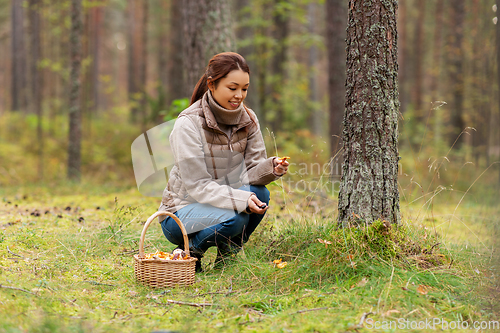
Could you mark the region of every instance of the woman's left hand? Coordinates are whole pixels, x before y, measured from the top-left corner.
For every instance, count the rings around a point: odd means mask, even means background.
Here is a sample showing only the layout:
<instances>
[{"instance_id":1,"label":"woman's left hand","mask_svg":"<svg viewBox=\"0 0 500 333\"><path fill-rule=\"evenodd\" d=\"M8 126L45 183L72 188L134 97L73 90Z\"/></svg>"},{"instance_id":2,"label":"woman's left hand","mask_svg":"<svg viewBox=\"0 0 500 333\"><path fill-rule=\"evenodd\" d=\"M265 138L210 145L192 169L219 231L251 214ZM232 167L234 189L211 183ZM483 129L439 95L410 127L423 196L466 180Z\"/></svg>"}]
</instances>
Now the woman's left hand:
<instances>
[{"instance_id":1,"label":"woman's left hand","mask_svg":"<svg viewBox=\"0 0 500 333\"><path fill-rule=\"evenodd\" d=\"M281 176L287 173L289 164L290 163L285 160L287 159L274 158L273 163L274 169L274 173L279 176Z\"/></svg>"}]
</instances>

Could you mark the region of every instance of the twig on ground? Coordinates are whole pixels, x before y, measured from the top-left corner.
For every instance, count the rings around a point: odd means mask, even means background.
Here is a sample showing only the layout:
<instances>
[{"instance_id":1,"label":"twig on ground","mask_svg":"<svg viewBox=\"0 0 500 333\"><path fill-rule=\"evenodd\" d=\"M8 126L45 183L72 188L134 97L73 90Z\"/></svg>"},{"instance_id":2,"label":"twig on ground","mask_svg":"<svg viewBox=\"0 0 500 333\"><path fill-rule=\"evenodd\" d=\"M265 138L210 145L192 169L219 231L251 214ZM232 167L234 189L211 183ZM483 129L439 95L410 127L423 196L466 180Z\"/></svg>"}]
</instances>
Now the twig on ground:
<instances>
[{"instance_id":1,"label":"twig on ground","mask_svg":"<svg viewBox=\"0 0 500 333\"><path fill-rule=\"evenodd\" d=\"M291 313L292 315L295 314L303 313L307 312L323 310L330 309L327 307L319 307L321 308L316 308L300 310L295 312Z\"/></svg>"},{"instance_id":2,"label":"twig on ground","mask_svg":"<svg viewBox=\"0 0 500 333\"><path fill-rule=\"evenodd\" d=\"M111 286L115 287L115 285L103 283L98 282L89 280L85 280L82 282L85 282L89 283L93 285L98 285Z\"/></svg>"},{"instance_id":3,"label":"twig on ground","mask_svg":"<svg viewBox=\"0 0 500 333\"><path fill-rule=\"evenodd\" d=\"M191 306L196 307L214 306L214 304L210 303L196 303L186 302L171 300L167 299L166 301L169 303L174 304Z\"/></svg>"},{"instance_id":4,"label":"twig on ground","mask_svg":"<svg viewBox=\"0 0 500 333\"><path fill-rule=\"evenodd\" d=\"M363 324L367 317L371 314L373 314L373 312L366 312L368 313L363 313L363 314L361 318L359 324L358 322L358 327L360 327L361 328Z\"/></svg>"},{"instance_id":5,"label":"twig on ground","mask_svg":"<svg viewBox=\"0 0 500 333\"><path fill-rule=\"evenodd\" d=\"M21 255L15 253L10 250L9 246L7 246L7 251L11 254L18 257L25 259L29 259Z\"/></svg>"},{"instance_id":6,"label":"twig on ground","mask_svg":"<svg viewBox=\"0 0 500 333\"><path fill-rule=\"evenodd\" d=\"M20 288L10 286L2 285L0 283L0 288L2 288L16 290L22 291L33 295L35 296L39 296L38 295L30 291Z\"/></svg>"}]
</instances>

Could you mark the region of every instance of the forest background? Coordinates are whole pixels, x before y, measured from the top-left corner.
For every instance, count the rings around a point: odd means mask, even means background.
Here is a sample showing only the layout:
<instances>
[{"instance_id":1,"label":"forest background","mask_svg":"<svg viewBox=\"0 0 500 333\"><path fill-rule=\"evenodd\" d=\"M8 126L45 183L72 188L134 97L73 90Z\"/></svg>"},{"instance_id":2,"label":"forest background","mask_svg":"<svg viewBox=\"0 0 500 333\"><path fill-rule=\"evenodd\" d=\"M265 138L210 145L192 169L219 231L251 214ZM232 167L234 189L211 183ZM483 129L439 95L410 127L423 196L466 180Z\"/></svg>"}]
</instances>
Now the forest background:
<instances>
[{"instance_id":1,"label":"forest background","mask_svg":"<svg viewBox=\"0 0 500 333\"><path fill-rule=\"evenodd\" d=\"M364 277L372 258L332 265L318 272L316 262L303 264L300 245L310 245L317 237L333 236L325 227L335 220L342 159L341 134L345 94L347 1L267 0L216 1L204 0L131 0L83 1L75 13L70 0L0 0L0 194L4 206L0 218L3 276L38 295L48 290L55 296L46 313L61 311L68 317L74 314L58 308L61 295L75 293L75 300L86 298L91 305L112 303L124 308L118 295L126 294L135 306L155 306L147 289L129 290L133 278L129 262L121 261L121 248L127 255L136 250L139 225L134 224L157 208L160 198L144 198L138 190L132 166L131 145L144 131L171 120L186 107L194 85L211 55L228 50L239 52L248 60L252 73L247 105L257 112L269 155L292 156L289 175L271 185L274 203L269 212L270 230L263 226L253 249L257 254L276 255L286 252L296 270L278 275L262 264L259 270L246 272L238 281L239 271L230 269L236 290L258 274L264 289L251 292L263 300L246 304L261 313L286 315L287 305L279 312L267 298L270 290L292 289L306 286L305 292L322 291L329 282L345 292L339 306L366 300L362 287L371 287L379 311L387 301L386 314L394 307L411 315L426 296L419 315L436 308L436 299L416 288L422 286L441 291L449 301L441 313L466 319L479 313L496 318L498 289L487 289L480 299L489 304L475 308L458 296L466 293L458 284L483 288L482 280L497 276L491 260L499 225L498 196L500 185L500 85L498 3L492 0L402 0L398 2L399 122L399 187L403 222L420 228L414 234L430 243L431 228L447 239L446 267L453 270L459 257L466 268L451 272L442 282L433 282L433 271L415 285L415 296L402 296L391 288L395 266L377 266L380 272ZM38 266L20 268L12 263L11 252L53 258L74 256L73 268L49 258ZM208 272L201 288L226 288L225 279L218 280ZM94 300L107 297L105 288L124 279L128 279L110 300ZM394 286L399 275L406 289L414 273L396 268ZM337 324L345 328L362 315L352 310ZM107 251L114 253L114 269L95 268L107 265ZM94 306L89 313L81 309L79 315L104 318ZM23 305L5 293L5 307ZM67 253L65 243L74 245L74 252L86 257L87 262L79 262L70 247ZM103 311L112 321L130 318ZM75 16L81 17L81 31L71 26ZM227 315L243 316L239 305ZM20 324L15 317L6 327L37 324ZM69 231L77 226L82 234L74 237ZM88 283L97 281L92 290L77 283ZM46 298L31 303L42 309ZM157 234L152 245L164 244ZM64 307L71 308L73 301L65 300ZM52 233L58 237L43 237L43 232ZM490 261L478 264L480 255ZM402 304L396 298L409 298ZM315 326L314 312L310 319Z\"/></svg>"},{"instance_id":2,"label":"forest background","mask_svg":"<svg viewBox=\"0 0 500 333\"><path fill-rule=\"evenodd\" d=\"M345 32L347 21L347 4L340 1L219 1L207 19L202 11L188 15L194 3L175 1L82 1L81 60L81 92L78 98L81 111L81 166L78 171L85 181L112 182L134 185L130 149L130 144L145 130L172 118L186 106L194 85L210 56L218 52L230 50L241 52L248 60L253 73L247 103L258 115L270 154L278 152L293 156L299 176L319 177L326 170L330 178L339 175L339 139L344 109L345 87ZM422 172L444 157L456 156L455 163L462 173L449 172L450 176L470 183L477 171L488 167L500 157L500 124L498 92L495 3L487 0L417 1L406 0L398 2L400 125L401 174L425 182ZM5 1L0 1L0 92L1 146L0 185L12 185L63 180L68 171L68 120L71 84L70 71L70 1ZM487 173L489 184L500 182L500 166L493 166ZM332 156L338 157L330 171L324 167ZM312 168L311 162L318 162L320 167Z\"/></svg>"}]
</instances>

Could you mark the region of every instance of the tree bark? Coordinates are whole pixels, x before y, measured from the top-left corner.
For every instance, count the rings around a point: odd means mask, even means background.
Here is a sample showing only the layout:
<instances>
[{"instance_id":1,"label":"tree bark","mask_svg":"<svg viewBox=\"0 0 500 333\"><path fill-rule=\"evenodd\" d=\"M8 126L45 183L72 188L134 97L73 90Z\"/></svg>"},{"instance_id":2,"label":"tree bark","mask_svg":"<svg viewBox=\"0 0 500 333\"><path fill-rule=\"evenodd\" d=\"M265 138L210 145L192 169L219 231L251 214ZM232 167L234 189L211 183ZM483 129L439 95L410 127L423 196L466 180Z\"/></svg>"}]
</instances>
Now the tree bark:
<instances>
[{"instance_id":1,"label":"tree bark","mask_svg":"<svg viewBox=\"0 0 500 333\"><path fill-rule=\"evenodd\" d=\"M22 110L26 112L27 104L27 79L26 75L27 71L27 61L24 36L24 10L22 4L23 0L12 0L12 14L11 18L12 28L12 59L11 57L12 65L12 71L11 76L12 80L11 91L12 106L11 107L13 111L17 111Z\"/></svg>"},{"instance_id":2,"label":"tree bark","mask_svg":"<svg viewBox=\"0 0 500 333\"><path fill-rule=\"evenodd\" d=\"M500 87L500 23L497 19L496 28L496 50L497 72L497 82L499 89ZM496 0L497 10L497 18L500 17L500 0ZM496 129L500 128L500 113L497 117L497 121L498 123ZM497 92L497 96L499 105L499 111L500 109L500 93ZM497 166L499 173L498 186L500 186L500 166ZM497 132L497 139L499 134Z\"/></svg>"},{"instance_id":3,"label":"tree bark","mask_svg":"<svg viewBox=\"0 0 500 333\"><path fill-rule=\"evenodd\" d=\"M168 53L169 64L168 65L168 97L169 97L167 105L170 105L172 101L181 98L190 97L190 93L185 89L186 85L183 70L183 51L184 45L182 12L183 0L172 0L171 4L170 31L170 45ZM191 90L194 88L194 85Z\"/></svg>"},{"instance_id":4,"label":"tree bark","mask_svg":"<svg viewBox=\"0 0 500 333\"><path fill-rule=\"evenodd\" d=\"M418 0L417 3L418 15L417 24L415 32L415 66L414 103L414 112L415 116L416 124L420 124L425 123L425 113L422 108L423 96L423 66L424 44L424 27L426 4L426 0Z\"/></svg>"},{"instance_id":5,"label":"tree bark","mask_svg":"<svg viewBox=\"0 0 500 333\"><path fill-rule=\"evenodd\" d=\"M438 86L441 69L442 36L443 24L443 11L445 0L436 1L435 18L435 22L432 57L432 65L429 88L431 96L431 101L434 113L434 138L435 146L438 146L442 139L442 111L440 107L441 102L437 101L439 94L439 86Z\"/></svg>"},{"instance_id":6,"label":"tree bark","mask_svg":"<svg viewBox=\"0 0 500 333\"><path fill-rule=\"evenodd\" d=\"M399 16L398 14L399 29L400 33L398 38L399 48L400 51L398 55L399 69L398 76L399 74L399 89L400 111L403 115L405 113L408 102L408 90L407 86L408 62L408 32L407 14L408 0L399 0ZM440 0L439 3L445 0Z\"/></svg>"},{"instance_id":7,"label":"tree bark","mask_svg":"<svg viewBox=\"0 0 500 333\"><path fill-rule=\"evenodd\" d=\"M70 76L70 89L69 112L69 134L68 157L68 179L80 182L81 176L81 114L80 95L81 85L80 81L81 59L81 39L82 21L81 17L82 7L81 0L71 0L71 21L70 44L71 67Z\"/></svg>"},{"instance_id":8,"label":"tree bark","mask_svg":"<svg viewBox=\"0 0 500 333\"><path fill-rule=\"evenodd\" d=\"M347 33L347 58L346 111L343 124L344 159L339 197L339 213L338 222L343 225L349 222L359 223L360 219L367 224L379 219L394 223L400 223L398 181L398 114L399 110L397 74L398 70L397 57L397 25L396 20L397 0L350 0Z\"/></svg>"},{"instance_id":9,"label":"tree bark","mask_svg":"<svg viewBox=\"0 0 500 333\"><path fill-rule=\"evenodd\" d=\"M344 116L345 106L346 86L346 37L347 15L347 4L342 0L326 0L327 41L328 63L328 86L329 108L329 134L330 156L334 158L341 147L342 120ZM338 157L333 162L337 163Z\"/></svg>"},{"instance_id":10,"label":"tree bark","mask_svg":"<svg viewBox=\"0 0 500 333\"><path fill-rule=\"evenodd\" d=\"M453 22L452 32L450 35L449 47L450 45L450 77L452 97L450 121L449 142L450 146L454 145L455 148L460 148L463 142L463 138L457 139L462 131L464 130L465 124L463 117L464 78L463 75L463 59L464 55L462 41L463 43L465 14L465 0L455 0L450 3L450 10Z\"/></svg>"},{"instance_id":11,"label":"tree bark","mask_svg":"<svg viewBox=\"0 0 500 333\"><path fill-rule=\"evenodd\" d=\"M190 97L196 84L202 75L209 59L214 55L221 52L235 50L231 10L229 0L184 0L182 9L184 41L183 46L183 66L186 70L186 80L185 95Z\"/></svg>"},{"instance_id":12,"label":"tree bark","mask_svg":"<svg viewBox=\"0 0 500 333\"><path fill-rule=\"evenodd\" d=\"M274 133L276 133L282 128L284 120L283 95L283 89L285 77L285 67L287 60L288 43L287 41L289 34L289 22L290 15L286 7L281 5L282 0L274 0L275 11L273 14L273 26L274 50L271 64L273 73L271 86L272 90L271 94L272 98L272 104L274 111L274 118L271 122L271 126Z\"/></svg>"},{"instance_id":13,"label":"tree bark","mask_svg":"<svg viewBox=\"0 0 500 333\"><path fill-rule=\"evenodd\" d=\"M38 166L38 179L42 181L44 172L43 167L43 156L44 140L42 126L42 96L41 92L42 82L42 75L41 71L38 67L38 63L41 58L40 25L40 20L41 0L29 0L29 19L31 54L30 64L31 78L32 111L37 117L37 144Z\"/></svg>"},{"instance_id":14,"label":"tree bark","mask_svg":"<svg viewBox=\"0 0 500 333\"><path fill-rule=\"evenodd\" d=\"M321 135L322 126L321 114L317 108L318 98L319 100L317 83L316 81L317 77L318 47L314 44L309 47L308 54L308 64L309 98L309 106L310 104L308 119L309 127L314 134ZM316 34L316 24L317 26L316 18L317 4L311 1L308 5L308 33L312 36Z\"/></svg>"}]
</instances>

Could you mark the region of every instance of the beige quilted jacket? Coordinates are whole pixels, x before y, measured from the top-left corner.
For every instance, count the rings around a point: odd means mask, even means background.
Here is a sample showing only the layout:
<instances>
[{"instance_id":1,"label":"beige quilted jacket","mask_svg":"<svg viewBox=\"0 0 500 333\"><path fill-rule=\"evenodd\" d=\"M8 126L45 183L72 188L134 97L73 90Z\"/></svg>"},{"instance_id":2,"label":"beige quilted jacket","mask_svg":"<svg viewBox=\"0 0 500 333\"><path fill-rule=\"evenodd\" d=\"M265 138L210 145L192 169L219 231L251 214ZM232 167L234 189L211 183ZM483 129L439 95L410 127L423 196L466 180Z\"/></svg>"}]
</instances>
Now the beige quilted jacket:
<instances>
[{"instance_id":1,"label":"beige quilted jacket","mask_svg":"<svg viewBox=\"0 0 500 333\"><path fill-rule=\"evenodd\" d=\"M239 213L246 210L250 192L237 189L243 185L266 185L280 177L273 174L273 161L275 157L267 158L263 139L256 115L252 110L244 107L238 124L227 128L228 135L223 131L217 122L209 102L208 92L201 99L182 112L177 119L170 137L170 144L174 153L175 163L170 173L168 183L163 195L162 202L159 209L169 211L173 213L191 203L197 202L221 208L234 210Z\"/></svg>"}]
</instances>

